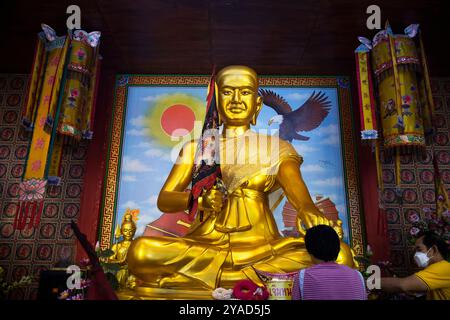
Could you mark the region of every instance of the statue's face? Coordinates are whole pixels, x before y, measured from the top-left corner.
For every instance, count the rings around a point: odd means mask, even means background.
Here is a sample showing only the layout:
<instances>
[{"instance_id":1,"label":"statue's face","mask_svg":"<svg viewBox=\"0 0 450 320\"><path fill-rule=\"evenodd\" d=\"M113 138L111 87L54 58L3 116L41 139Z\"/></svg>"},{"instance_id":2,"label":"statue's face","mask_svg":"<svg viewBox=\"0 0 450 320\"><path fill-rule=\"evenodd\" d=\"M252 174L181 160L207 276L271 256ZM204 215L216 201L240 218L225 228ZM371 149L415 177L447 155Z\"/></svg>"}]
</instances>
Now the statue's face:
<instances>
[{"instance_id":1,"label":"statue's face","mask_svg":"<svg viewBox=\"0 0 450 320\"><path fill-rule=\"evenodd\" d=\"M221 119L226 125L247 125L254 119L255 119L262 106L262 98L258 96L258 85L253 77L243 70L237 68L222 75L218 81L218 107Z\"/></svg>"},{"instance_id":2,"label":"statue's face","mask_svg":"<svg viewBox=\"0 0 450 320\"><path fill-rule=\"evenodd\" d=\"M122 233L124 240L132 240L136 230L135 229L133 225L129 224L125 224L122 228Z\"/></svg>"}]
</instances>

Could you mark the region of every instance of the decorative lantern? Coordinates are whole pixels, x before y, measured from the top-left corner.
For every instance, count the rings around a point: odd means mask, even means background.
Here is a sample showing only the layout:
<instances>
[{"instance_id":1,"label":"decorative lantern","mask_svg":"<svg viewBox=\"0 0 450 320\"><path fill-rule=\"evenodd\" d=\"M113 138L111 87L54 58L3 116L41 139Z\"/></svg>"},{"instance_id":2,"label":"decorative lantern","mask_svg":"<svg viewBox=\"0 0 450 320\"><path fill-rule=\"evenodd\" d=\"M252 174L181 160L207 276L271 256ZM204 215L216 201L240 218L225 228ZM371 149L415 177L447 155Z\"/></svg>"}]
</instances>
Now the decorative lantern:
<instances>
[{"instance_id":1,"label":"decorative lantern","mask_svg":"<svg viewBox=\"0 0 450 320\"><path fill-rule=\"evenodd\" d=\"M422 39L418 24L412 24L405 29L405 34L394 34L387 22L385 29L378 32L371 41L363 37L357 37L362 44L355 50L360 112L361 118L361 134L362 140L371 142L374 146L376 158L380 208L384 208L381 198L383 186L380 158L380 148L383 147L385 154L394 156L396 189L397 198L401 201L400 177L400 154L424 153L426 144L426 136L433 133L432 118L434 109L426 60Z\"/></svg>"},{"instance_id":2,"label":"decorative lantern","mask_svg":"<svg viewBox=\"0 0 450 320\"><path fill-rule=\"evenodd\" d=\"M26 226L30 228L39 224L46 184L57 186L60 182L60 169L62 154L64 146L81 140L92 138L95 95L97 87L100 57L98 51L100 32L96 31L89 34L82 30L70 31L67 36L58 37L53 29L42 23L42 31L38 35L37 43L24 111L22 117L22 123L27 131L31 131L31 136L25 168L19 192L20 207L14 222L14 228L21 230Z\"/></svg>"}]
</instances>

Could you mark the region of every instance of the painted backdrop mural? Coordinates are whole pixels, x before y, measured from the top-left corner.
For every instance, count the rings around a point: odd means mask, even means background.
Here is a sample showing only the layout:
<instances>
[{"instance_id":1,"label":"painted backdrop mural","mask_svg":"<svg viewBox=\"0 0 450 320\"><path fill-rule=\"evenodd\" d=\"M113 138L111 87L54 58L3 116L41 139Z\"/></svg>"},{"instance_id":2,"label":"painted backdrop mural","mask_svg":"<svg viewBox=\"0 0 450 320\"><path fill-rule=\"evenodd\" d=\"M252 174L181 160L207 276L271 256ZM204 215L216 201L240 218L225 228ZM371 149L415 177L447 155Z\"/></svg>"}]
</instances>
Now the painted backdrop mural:
<instances>
[{"instance_id":1,"label":"painted backdrop mural","mask_svg":"<svg viewBox=\"0 0 450 320\"><path fill-rule=\"evenodd\" d=\"M115 218L115 226L121 222L126 209L139 209L139 215L137 236L144 233L146 225L159 218L162 214L157 207L157 197L184 141L193 136L197 138L201 131L201 122L204 117L206 87L166 86L130 86L127 93L119 170L119 177ZM317 128L307 132L298 132L310 140L303 141L293 140L292 143L304 160L301 171L314 201L325 210L326 214L334 219L339 218L342 222L344 233L344 240L349 241L348 213L341 141L339 104L337 88L314 88L262 87L277 94L290 104L293 110L299 107L315 92L323 92L330 103L329 112ZM273 109L265 105L260 113L257 124L252 130L267 129L276 134L279 127L277 123L268 124L270 119L277 114ZM284 199L274 212L279 229L289 235L289 230L283 218L290 209Z\"/></svg>"}]
</instances>

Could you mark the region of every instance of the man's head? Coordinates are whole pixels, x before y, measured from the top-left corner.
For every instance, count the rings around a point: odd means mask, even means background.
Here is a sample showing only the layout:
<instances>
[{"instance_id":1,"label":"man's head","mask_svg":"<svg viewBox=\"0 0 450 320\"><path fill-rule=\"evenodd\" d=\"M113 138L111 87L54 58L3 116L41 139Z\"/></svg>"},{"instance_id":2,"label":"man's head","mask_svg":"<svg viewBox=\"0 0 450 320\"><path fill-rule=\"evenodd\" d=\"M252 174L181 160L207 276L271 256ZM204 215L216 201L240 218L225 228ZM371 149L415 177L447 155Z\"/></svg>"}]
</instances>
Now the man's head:
<instances>
[{"instance_id":1,"label":"man's head","mask_svg":"<svg viewBox=\"0 0 450 320\"><path fill-rule=\"evenodd\" d=\"M340 241L338 236L336 232L332 227L325 225L317 225L307 230L305 237L305 242L306 248L308 252L312 257L314 262L320 262L324 261L326 262L335 261L339 255L340 247Z\"/></svg>"},{"instance_id":2,"label":"man's head","mask_svg":"<svg viewBox=\"0 0 450 320\"><path fill-rule=\"evenodd\" d=\"M415 250L416 252L415 257L419 256L423 256L424 260L427 260L428 262L421 265L420 261L415 261L422 267L434 263L446 258L448 254L448 246L446 242L442 238L438 237L435 233L429 231L419 234L417 239L415 243Z\"/></svg>"},{"instance_id":3,"label":"man's head","mask_svg":"<svg viewBox=\"0 0 450 320\"><path fill-rule=\"evenodd\" d=\"M252 69L248 67L235 65L223 68L217 75L218 97L218 107L221 119L226 125L238 126L251 124L255 125L257 116L262 106L262 99L258 94L258 78L256 72Z\"/></svg>"}]
</instances>

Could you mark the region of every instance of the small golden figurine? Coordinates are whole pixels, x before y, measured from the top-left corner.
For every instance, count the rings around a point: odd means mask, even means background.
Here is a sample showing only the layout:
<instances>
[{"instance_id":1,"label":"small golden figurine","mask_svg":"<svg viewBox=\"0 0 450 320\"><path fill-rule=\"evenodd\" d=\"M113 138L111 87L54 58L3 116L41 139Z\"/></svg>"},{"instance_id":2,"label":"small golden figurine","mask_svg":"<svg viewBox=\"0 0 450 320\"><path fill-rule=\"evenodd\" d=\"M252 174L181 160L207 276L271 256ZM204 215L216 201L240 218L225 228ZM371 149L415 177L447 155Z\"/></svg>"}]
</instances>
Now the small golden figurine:
<instances>
[{"instance_id":1,"label":"small golden figurine","mask_svg":"<svg viewBox=\"0 0 450 320\"><path fill-rule=\"evenodd\" d=\"M136 225L133 219L133 216L128 209L123 218L119 233L124 239L113 245L110 249L115 253L107 258L106 262L111 263L117 264L120 266L120 270L116 273L116 277L121 288L129 287L133 287L135 278L129 274L128 267L126 259L129 248L134 236L136 232Z\"/></svg>"},{"instance_id":2,"label":"small golden figurine","mask_svg":"<svg viewBox=\"0 0 450 320\"><path fill-rule=\"evenodd\" d=\"M342 241L344 233L343 232L342 224L342 220L338 219L338 220L334 222L332 226L338 235L340 240L341 240L340 245L340 251L336 262L341 264L345 264L354 268L359 268L359 264L355 259L355 254L354 250L347 245L344 241Z\"/></svg>"}]
</instances>

